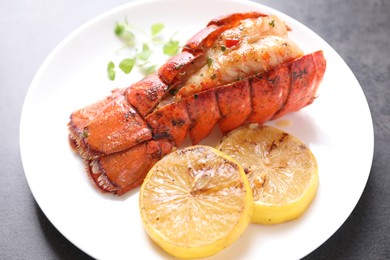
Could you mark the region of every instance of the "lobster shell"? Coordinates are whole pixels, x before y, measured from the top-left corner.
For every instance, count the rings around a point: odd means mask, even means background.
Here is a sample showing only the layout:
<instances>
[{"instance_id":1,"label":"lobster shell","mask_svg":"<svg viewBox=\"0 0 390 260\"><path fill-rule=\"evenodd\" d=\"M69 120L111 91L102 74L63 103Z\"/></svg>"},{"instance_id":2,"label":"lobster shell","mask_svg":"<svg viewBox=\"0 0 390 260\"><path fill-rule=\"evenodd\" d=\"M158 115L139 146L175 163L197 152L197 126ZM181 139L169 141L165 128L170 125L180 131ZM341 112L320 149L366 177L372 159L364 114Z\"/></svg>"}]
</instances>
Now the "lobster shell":
<instances>
[{"instance_id":1,"label":"lobster shell","mask_svg":"<svg viewBox=\"0 0 390 260\"><path fill-rule=\"evenodd\" d=\"M263 123L300 109L312 103L316 97L316 93L326 69L326 61L322 51L318 51L289 62L281 64L272 70L259 75L255 75L221 86L207 90L162 106L161 102L172 89L178 88L194 73L206 64L206 51L222 32L238 25L242 19L267 16L261 13L251 12L222 16L213 20L202 30L189 40L181 53L170 59L154 74L147 77L125 89L115 90L110 97L72 113L68 124L70 141L73 148L78 151L85 163L88 174L100 190L121 195L141 184L149 169L161 158L183 143L188 134L192 144L196 144L209 135L217 124L223 135L246 123Z\"/></svg>"}]
</instances>

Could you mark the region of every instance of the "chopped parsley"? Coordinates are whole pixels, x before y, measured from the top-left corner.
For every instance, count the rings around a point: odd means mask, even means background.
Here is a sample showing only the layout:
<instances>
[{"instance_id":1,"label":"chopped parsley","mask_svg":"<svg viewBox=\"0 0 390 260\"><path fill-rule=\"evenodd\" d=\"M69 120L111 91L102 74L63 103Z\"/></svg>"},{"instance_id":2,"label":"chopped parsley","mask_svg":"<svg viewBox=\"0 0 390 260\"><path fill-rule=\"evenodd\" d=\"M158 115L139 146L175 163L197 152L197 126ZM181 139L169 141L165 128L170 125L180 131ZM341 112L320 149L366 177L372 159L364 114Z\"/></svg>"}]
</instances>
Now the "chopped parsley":
<instances>
[{"instance_id":1,"label":"chopped parsley","mask_svg":"<svg viewBox=\"0 0 390 260\"><path fill-rule=\"evenodd\" d=\"M87 138L89 135L88 131L86 130L88 129L84 129L82 133L82 137L85 138Z\"/></svg>"},{"instance_id":2,"label":"chopped parsley","mask_svg":"<svg viewBox=\"0 0 390 260\"><path fill-rule=\"evenodd\" d=\"M178 91L178 89L170 89L169 92L172 96L176 95L176 94Z\"/></svg>"},{"instance_id":3,"label":"chopped parsley","mask_svg":"<svg viewBox=\"0 0 390 260\"><path fill-rule=\"evenodd\" d=\"M212 58L208 57L207 60L207 65L209 68L212 64L214 60Z\"/></svg>"},{"instance_id":4,"label":"chopped parsley","mask_svg":"<svg viewBox=\"0 0 390 260\"><path fill-rule=\"evenodd\" d=\"M181 69L184 65L185 64L176 64L175 66L175 70L177 70Z\"/></svg>"}]
</instances>

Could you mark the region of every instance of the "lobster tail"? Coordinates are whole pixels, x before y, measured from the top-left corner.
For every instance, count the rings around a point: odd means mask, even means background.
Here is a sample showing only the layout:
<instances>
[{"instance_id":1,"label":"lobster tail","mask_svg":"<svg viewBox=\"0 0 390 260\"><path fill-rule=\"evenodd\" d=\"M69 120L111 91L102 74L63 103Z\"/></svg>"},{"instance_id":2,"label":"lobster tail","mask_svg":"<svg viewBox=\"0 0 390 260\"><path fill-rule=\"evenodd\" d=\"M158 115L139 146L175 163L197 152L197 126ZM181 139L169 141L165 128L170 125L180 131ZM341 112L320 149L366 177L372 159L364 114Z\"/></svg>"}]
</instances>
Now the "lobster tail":
<instances>
[{"instance_id":1,"label":"lobster tail","mask_svg":"<svg viewBox=\"0 0 390 260\"><path fill-rule=\"evenodd\" d=\"M153 140L141 143L124 151L104 156L91 160L86 161L86 167L90 177L100 190L113 193L119 195L121 195L134 188L140 185L145 177L149 169L159 160L165 155L171 152L173 145L168 141L163 139L161 140Z\"/></svg>"},{"instance_id":2,"label":"lobster tail","mask_svg":"<svg viewBox=\"0 0 390 260\"><path fill-rule=\"evenodd\" d=\"M157 72L123 89L115 90L110 96L103 100L72 113L68 127L71 146L78 152L85 162L87 171L93 181L101 191L114 193L120 195L141 184L149 169L161 158L175 147L180 146L189 135L192 144L197 144L211 133L216 124L224 134L246 123L263 123L300 109L312 103L316 97L316 93L326 69L326 61L322 51L305 55L287 36L288 27L277 17L254 12L247 12L218 17L209 22L206 28L194 35L187 43L180 54L168 60Z\"/></svg>"}]
</instances>

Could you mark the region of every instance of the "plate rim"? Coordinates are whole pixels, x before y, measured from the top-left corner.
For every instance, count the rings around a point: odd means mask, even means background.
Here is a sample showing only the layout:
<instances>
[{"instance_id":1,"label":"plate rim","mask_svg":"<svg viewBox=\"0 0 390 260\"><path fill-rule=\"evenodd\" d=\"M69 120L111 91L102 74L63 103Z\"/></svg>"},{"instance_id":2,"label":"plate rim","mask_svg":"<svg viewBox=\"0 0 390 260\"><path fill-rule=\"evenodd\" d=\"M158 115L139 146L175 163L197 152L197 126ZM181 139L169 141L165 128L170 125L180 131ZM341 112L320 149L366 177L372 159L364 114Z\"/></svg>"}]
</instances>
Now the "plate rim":
<instances>
[{"instance_id":1,"label":"plate rim","mask_svg":"<svg viewBox=\"0 0 390 260\"><path fill-rule=\"evenodd\" d=\"M41 207L40 201L36 196L34 190L31 186L31 177L27 172L25 168L26 154L24 146L27 141L25 135L27 121L26 116L28 106L32 99L31 97L39 85L38 83L51 61L64 47L69 42L76 37L80 33L97 22L102 20L111 15L121 11L133 8L139 5L147 5L156 2L160 2L164 0L137 0L132 2L126 3L112 8L101 13L79 26L69 34L52 50L49 53L37 70L29 86L24 99L19 124L19 145L20 153L24 174L26 177L28 185L35 200L44 214L51 223L65 238L80 250L93 257L95 256L81 247L73 242L66 234L47 213L45 209ZM366 164L368 173L364 182L364 186L354 204L351 211L336 229L332 231L330 235L323 242L303 256L310 254L328 240L345 223L356 207L363 193L368 181L371 171L374 156L375 142L374 128L372 116L366 96L360 83L344 59L319 35L308 27L291 16L263 4L246 0L242 1L236 0L229 0L226 2L233 2L251 5L256 8L260 8L271 12L277 15L282 15L287 17L307 30L311 33L314 33L318 39L332 51L349 71L360 88L360 92L363 94L370 121L368 132L370 132L369 141L371 144L368 156L369 165Z\"/></svg>"}]
</instances>

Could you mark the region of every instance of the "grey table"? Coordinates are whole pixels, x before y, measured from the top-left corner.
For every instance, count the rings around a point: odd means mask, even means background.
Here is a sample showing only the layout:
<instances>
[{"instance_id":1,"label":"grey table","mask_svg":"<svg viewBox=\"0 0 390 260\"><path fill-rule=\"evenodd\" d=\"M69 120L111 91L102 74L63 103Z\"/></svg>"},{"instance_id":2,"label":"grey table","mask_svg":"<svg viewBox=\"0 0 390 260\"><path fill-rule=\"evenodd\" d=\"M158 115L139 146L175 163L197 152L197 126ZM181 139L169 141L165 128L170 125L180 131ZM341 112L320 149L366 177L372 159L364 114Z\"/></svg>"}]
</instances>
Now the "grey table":
<instances>
[{"instance_id":1,"label":"grey table","mask_svg":"<svg viewBox=\"0 0 390 260\"><path fill-rule=\"evenodd\" d=\"M7 1L3 0L0 4L0 148L0 259L91 259L59 233L47 219L35 201L26 182L20 157L18 136L20 115L25 95L33 76L44 59L57 44L76 28L93 17L111 8L127 2L126 0L86 0L82 1L68 0ZM372 168L367 185L359 202L349 218L331 238L304 259L390 259L390 220L390 168L389 164L390 130L390 107L389 103L390 79L390 0L276 0L257 1L284 12L305 24L320 35L338 52L351 68L362 86L372 113L375 132L375 150Z\"/></svg>"}]
</instances>

